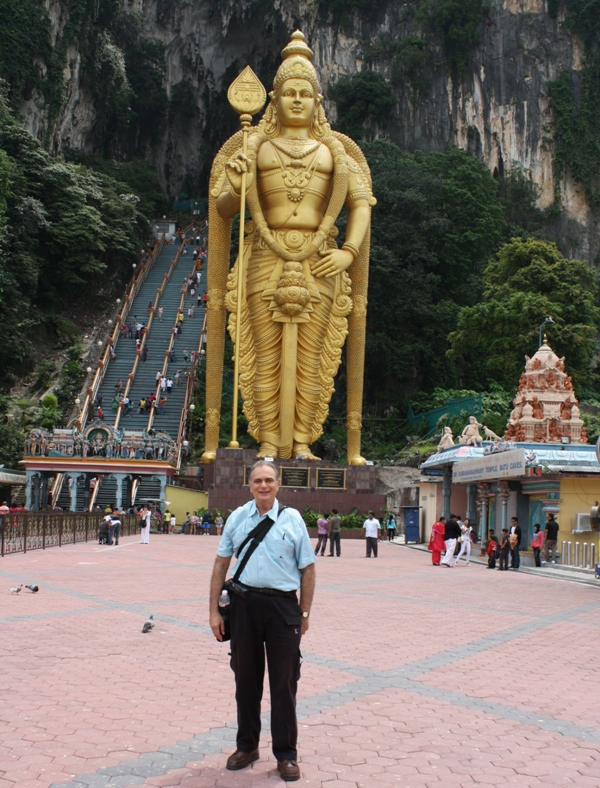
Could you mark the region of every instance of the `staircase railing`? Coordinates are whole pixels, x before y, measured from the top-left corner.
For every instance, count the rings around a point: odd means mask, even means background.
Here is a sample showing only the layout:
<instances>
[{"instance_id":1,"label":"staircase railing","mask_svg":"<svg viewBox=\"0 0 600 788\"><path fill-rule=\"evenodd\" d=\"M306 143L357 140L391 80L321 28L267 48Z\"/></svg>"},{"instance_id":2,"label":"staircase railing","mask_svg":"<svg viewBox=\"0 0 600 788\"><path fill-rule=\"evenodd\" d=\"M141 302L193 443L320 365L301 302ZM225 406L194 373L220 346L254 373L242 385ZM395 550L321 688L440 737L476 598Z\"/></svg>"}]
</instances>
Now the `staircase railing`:
<instances>
[{"instance_id":1,"label":"staircase railing","mask_svg":"<svg viewBox=\"0 0 600 788\"><path fill-rule=\"evenodd\" d=\"M100 486L104 478L104 474L98 475L98 477L95 485L91 493L89 502L89 506L88 508L91 513L95 504Z\"/></svg>"},{"instance_id":2,"label":"staircase railing","mask_svg":"<svg viewBox=\"0 0 600 788\"><path fill-rule=\"evenodd\" d=\"M185 240L180 246L168 270L163 277L163 281L157 290L152 310L148 320L147 327L139 347L136 353L131 372L129 373L122 400L120 401L113 428L117 429L123 412L124 402L128 396L132 386L139 363L140 357L143 353L150 331L153 320L157 312L159 302L166 286L177 264L182 251Z\"/></svg>"},{"instance_id":3,"label":"staircase railing","mask_svg":"<svg viewBox=\"0 0 600 788\"><path fill-rule=\"evenodd\" d=\"M186 431L188 411L193 398L194 384L195 382L196 368L204 356L204 350L203 346L205 341L207 316L205 311L197 352L196 351L194 362L191 366L190 373L187 381L184 404L181 412L177 440L178 457L177 468L180 469Z\"/></svg>"},{"instance_id":4,"label":"staircase railing","mask_svg":"<svg viewBox=\"0 0 600 788\"><path fill-rule=\"evenodd\" d=\"M91 385L88 387L81 412L76 422L76 426L81 430L85 426L90 408L94 401L111 358L111 349L114 351L121 333L121 327L128 315L134 300L137 295L149 272L153 267L166 242L164 232L142 265L136 276L130 284L126 293L123 304L115 321L115 326L108 340L103 354L98 361L97 368Z\"/></svg>"},{"instance_id":5,"label":"staircase railing","mask_svg":"<svg viewBox=\"0 0 600 788\"><path fill-rule=\"evenodd\" d=\"M55 478L52 488L51 492L51 496L52 506L56 507L64 482L65 477L65 473L58 473Z\"/></svg>"},{"instance_id":6,"label":"staircase railing","mask_svg":"<svg viewBox=\"0 0 600 788\"><path fill-rule=\"evenodd\" d=\"M131 506L135 505L136 498L140 483L140 479L137 477L133 481L131 487Z\"/></svg>"}]
</instances>

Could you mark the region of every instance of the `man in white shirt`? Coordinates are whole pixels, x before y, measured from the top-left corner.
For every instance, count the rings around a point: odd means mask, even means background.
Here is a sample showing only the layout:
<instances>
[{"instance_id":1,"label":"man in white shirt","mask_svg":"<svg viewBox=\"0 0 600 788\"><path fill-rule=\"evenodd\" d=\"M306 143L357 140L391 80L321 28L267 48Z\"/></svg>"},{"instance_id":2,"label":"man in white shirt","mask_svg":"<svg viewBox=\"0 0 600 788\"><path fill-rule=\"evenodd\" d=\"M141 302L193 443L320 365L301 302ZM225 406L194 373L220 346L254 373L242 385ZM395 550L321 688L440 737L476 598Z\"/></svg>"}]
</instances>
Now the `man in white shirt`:
<instances>
[{"instance_id":1,"label":"man in white shirt","mask_svg":"<svg viewBox=\"0 0 600 788\"><path fill-rule=\"evenodd\" d=\"M380 523L374 516L372 511L369 511L368 516L363 525L363 528L366 540L366 557L370 559L372 550L375 558L378 556L378 533L381 529Z\"/></svg>"}]
</instances>

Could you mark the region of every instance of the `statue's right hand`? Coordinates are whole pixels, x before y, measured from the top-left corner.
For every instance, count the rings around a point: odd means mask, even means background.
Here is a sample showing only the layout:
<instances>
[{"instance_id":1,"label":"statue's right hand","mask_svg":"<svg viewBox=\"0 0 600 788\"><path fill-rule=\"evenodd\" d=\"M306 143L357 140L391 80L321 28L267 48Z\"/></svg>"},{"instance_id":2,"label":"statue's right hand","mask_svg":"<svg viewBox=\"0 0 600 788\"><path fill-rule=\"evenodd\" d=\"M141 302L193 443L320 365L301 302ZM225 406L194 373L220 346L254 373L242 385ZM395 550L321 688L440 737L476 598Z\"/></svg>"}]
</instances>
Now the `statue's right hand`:
<instances>
[{"instance_id":1,"label":"statue's right hand","mask_svg":"<svg viewBox=\"0 0 600 788\"><path fill-rule=\"evenodd\" d=\"M252 181L253 175L250 168L248 157L244 154L240 152L226 163L225 168L226 174L230 184L236 194L240 195L242 186L242 177L243 173L247 173L246 180L246 189Z\"/></svg>"}]
</instances>

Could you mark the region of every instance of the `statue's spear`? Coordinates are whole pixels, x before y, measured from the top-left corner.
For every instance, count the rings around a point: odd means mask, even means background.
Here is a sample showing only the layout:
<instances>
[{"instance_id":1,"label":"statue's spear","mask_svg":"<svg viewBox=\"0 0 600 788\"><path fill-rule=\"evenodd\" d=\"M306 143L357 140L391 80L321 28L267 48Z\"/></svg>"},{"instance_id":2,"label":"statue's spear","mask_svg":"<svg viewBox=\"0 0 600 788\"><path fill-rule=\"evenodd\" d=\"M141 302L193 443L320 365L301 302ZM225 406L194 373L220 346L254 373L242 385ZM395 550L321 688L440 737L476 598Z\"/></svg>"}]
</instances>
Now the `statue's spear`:
<instances>
[{"instance_id":1,"label":"statue's spear","mask_svg":"<svg viewBox=\"0 0 600 788\"><path fill-rule=\"evenodd\" d=\"M233 109L239 114L243 135L242 154L247 155L248 132L253 115L262 109L266 100L266 90L251 68L247 66L230 86L228 92L228 100ZM229 444L229 448L239 448L237 437L238 399L239 366L241 326L241 314L244 278L243 273L245 213L246 201L246 191L247 171L242 171L240 209L239 213L240 221L238 255L235 346L234 353L233 415L232 428L232 438Z\"/></svg>"}]
</instances>

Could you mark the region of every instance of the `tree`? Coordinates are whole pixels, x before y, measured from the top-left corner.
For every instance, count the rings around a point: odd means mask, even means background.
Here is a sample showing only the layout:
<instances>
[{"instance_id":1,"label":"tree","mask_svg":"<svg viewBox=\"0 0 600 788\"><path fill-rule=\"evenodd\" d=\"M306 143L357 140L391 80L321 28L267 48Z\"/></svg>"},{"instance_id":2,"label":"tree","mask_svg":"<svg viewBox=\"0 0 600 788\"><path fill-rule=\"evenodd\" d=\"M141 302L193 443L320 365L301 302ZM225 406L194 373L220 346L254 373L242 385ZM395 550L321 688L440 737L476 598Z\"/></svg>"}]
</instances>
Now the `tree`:
<instances>
[{"instance_id":1,"label":"tree","mask_svg":"<svg viewBox=\"0 0 600 788\"><path fill-rule=\"evenodd\" d=\"M329 96L337 103L338 119L335 128L354 139L364 139L371 140L376 137L378 129L385 129L389 121L392 111L396 104L391 87L379 73L372 71L362 71L349 78L340 79L329 91Z\"/></svg>"},{"instance_id":2,"label":"tree","mask_svg":"<svg viewBox=\"0 0 600 788\"><path fill-rule=\"evenodd\" d=\"M452 148L444 154L405 153L392 143L378 142L362 145L372 170L374 195L379 199L373 213L369 292L366 373L367 399L372 402L379 398L396 401L420 389L431 390L437 386L452 387L455 382L453 362L446 354L448 334L455 328L458 307L476 302L481 293L481 276L490 254L499 244L504 223L502 208L498 200L496 183L483 164L467 153Z\"/></svg>"},{"instance_id":3,"label":"tree","mask_svg":"<svg viewBox=\"0 0 600 788\"><path fill-rule=\"evenodd\" d=\"M563 257L554 243L533 239L514 238L504 245L485 270L483 298L479 303L463 307L459 313L457 330L450 335L450 356L458 361L463 370L462 382L467 388L486 388L494 381L508 390L515 389L523 368L525 354L533 355L537 347L539 325L549 314L557 324L548 328L549 340L556 354L565 356L567 369L582 396L594 377L593 359L596 348L597 325L600 315L596 302L598 290L594 271L584 262Z\"/></svg>"}]
</instances>

